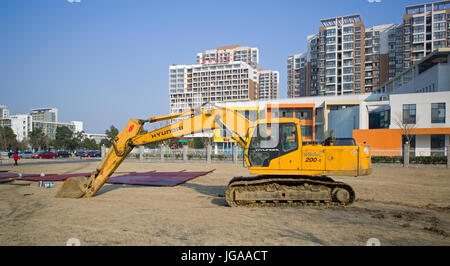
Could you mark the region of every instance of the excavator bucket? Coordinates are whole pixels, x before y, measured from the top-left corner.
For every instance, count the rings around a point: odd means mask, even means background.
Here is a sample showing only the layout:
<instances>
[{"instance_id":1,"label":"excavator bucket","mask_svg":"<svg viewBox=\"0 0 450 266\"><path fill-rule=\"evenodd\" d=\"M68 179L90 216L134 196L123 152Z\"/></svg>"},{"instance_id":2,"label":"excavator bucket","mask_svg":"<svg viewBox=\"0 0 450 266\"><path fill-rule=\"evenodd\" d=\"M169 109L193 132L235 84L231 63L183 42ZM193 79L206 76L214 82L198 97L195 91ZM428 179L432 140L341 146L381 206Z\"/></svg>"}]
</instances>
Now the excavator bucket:
<instances>
[{"instance_id":1,"label":"excavator bucket","mask_svg":"<svg viewBox=\"0 0 450 266\"><path fill-rule=\"evenodd\" d=\"M83 197L86 193L86 190L88 178L86 177L72 177L74 178L70 178L66 179L62 186L58 191L55 196L55 197L60 198L79 198Z\"/></svg>"}]
</instances>

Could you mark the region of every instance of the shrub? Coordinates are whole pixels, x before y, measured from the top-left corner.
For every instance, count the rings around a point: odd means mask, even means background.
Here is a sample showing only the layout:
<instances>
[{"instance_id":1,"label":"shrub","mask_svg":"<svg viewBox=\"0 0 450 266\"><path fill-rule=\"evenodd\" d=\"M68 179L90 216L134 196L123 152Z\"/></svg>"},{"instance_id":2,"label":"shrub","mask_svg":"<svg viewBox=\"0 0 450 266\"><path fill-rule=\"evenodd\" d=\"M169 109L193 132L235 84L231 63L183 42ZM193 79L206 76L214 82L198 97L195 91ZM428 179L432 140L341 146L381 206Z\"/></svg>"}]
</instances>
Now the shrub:
<instances>
[{"instance_id":1,"label":"shrub","mask_svg":"<svg viewBox=\"0 0 450 266\"><path fill-rule=\"evenodd\" d=\"M443 156L416 156L414 157L410 157L410 163L415 164L447 164L447 157ZM403 157L401 156L373 156L372 159L372 163L403 163Z\"/></svg>"}]
</instances>

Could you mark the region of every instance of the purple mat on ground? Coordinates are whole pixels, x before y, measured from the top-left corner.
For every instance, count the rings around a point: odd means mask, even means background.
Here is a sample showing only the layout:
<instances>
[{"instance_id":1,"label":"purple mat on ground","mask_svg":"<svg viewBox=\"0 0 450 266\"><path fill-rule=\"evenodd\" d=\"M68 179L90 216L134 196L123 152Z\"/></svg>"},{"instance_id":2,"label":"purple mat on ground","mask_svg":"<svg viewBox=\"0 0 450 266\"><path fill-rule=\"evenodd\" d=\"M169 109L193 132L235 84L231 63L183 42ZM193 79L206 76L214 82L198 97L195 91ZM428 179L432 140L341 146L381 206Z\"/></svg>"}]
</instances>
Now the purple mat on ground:
<instances>
[{"instance_id":1,"label":"purple mat on ground","mask_svg":"<svg viewBox=\"0 0 450 266\"><path fill-rule=\"evenodd\" d=\"M175 186L186 182L200 176L205 175L215 170L213 170L206 172L164 172L140 173L134 173L120 176L112 177L106 183L115 184L141 185L146 186Z\"/></svg>"},{"instance_id":2,"label":"purple mat on ground","mask_svg":"<svg viewBox=\"0 0 450 266\"><path fill-rule=\"evenodd\" d=\"M16 178L18 177L18 173L0 173L0 179L12 178ZM39 174L22 174L23 177L35 177L40 176Z\"/></svg>"},{"instance_id":3,"label":"purple mat on ground","mask_svg":"<svg viewBox=\"0 0 450 266\"><path fill-rule=\"evenodd\" d=\"M83 173L63 174L50 174L43 177L39 176L41 175L31 176L25 176L19 180L34 181L64 181L68 178L75 177L86 176L86 177L91 175L91 172L87 172L89 173Z\"/></svg>"}]
</instances>

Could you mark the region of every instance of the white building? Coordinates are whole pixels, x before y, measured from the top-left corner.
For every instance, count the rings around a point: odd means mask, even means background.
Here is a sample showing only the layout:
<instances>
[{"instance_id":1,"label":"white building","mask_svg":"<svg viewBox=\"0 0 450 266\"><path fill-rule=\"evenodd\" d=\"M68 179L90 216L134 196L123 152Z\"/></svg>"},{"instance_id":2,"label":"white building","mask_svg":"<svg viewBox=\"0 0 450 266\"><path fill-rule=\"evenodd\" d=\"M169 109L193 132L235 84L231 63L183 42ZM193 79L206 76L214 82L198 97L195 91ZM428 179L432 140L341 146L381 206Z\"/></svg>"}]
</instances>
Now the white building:
<instances>
[{"instance_id":1,"label":"white building","mask_svg":"<svg viewBox=\"0 0 450 266\"><path fill-rule=\"evenodd\" d=\"M28 138L29 132L33 131L32 130L32 119L31 115L27 114L16 114L18 115L14 115L10 116L11 124L11 128L16 136L18 141L22 141Z\"/></svg>"},{"instance_id":2,"label":"white building","mask_svg":"<svg viewBox=\"0 0 450 266\"><path fill-rule=\"evenodd\" d=\"M4 105L0 105L0 119L5 119L9 118L10 114L10 112L8 108L6 108L8 107Z\"/></svg>"},{"instance_id":3,"label":"white building","mask_svg":"<svg viewBox=\"0 0 450 266\"><path fill-rule=\"evenodd\" d=\"M450 58L450 48L439 48L398 75L380 87L379 92L396 93L408 93L427 92L450 91L450 66L449 62Z\"/></svg>"},{"instance_id":4,"label":"white building","mask_svg":"<svg viewBox=\"0 0 450 266\"><path fill-rule=\"evenodd\" d=\"M448 132L450 129L450 120L448 116L450 113L450 92L436 92L432 93L421 93L401 94L394 94L390 95L391 120L390 129L411 128L411 133L414 137L411 141L411 147L417 156L428 156L439 153L443 154L445 147L450 145L450 136Z\"/></svg>"},{"instance_id":5,"label":"white building","mask_svg":"<svg viewBox=\"0 0 450 266\"><path fill-rule=\"evenodd\" d=\"M100 140L107 139L107 135L105 134L96 134L88 133L84 133L83 136L83 138L93 139L98 144L102 141Z\"/></svg>"},{"instance_id":6,"label":"white building","mask_svg":"<svg viewBox=\"0 0 450 266\"><path fill-rule=\"evenodd\" d=\"M235 45L231 46L227 46L219 47L216 49L210 50L206 50L205 52L197 54L197 64L210 64L225 63L240 62L244 62L250 65L255 68L257 68L259 64L259 52L258 48Z\"/></svg>"},{"instance_id":7,"label":"white building","mask_svg":"<svg viewBox=\"0 0 450 266\"><path fill-rule=\"evenodd\" d=\"M450 123L449 119L450 111L450 90L441 92L394 94L371 93L337 96L329 96L307 97L266 101L231 102L219 105L234 108L238 107L243 108L258 109L260 118L264 118L269 105L274 106L281 106L278 108L303 108L301 104L312 104L314 108L313 121L314 121L315 141L319 142L323 140L334 130L334 136L338 138L355 138L359 144L366 144L371 146L375 155L402 155L402 145L405 141L405 132L400 128L411 128L408 134L412 135L411 146L412 154L416 156L445 155L445 147L450 145ZM275 112L271 110L272 117ZM281 111L276 113L281 115Z\"/></svg>"},{"instance_id":8,"label":"white building","mask_svg":"<svg viewBox=\"0 0 450 266\"><path fill-rule=\"evenodd\" d=\"M74 127L74 133L82 132L83 130L83 122L81 121L71 121L70 124L72 124Z\"/></svg>"},{"instance_id":9,"label":"white building","mask_svg":"<svg viewBox=\"0 0 450 266\"><path fill-rule=\"evenodd\" d=\"M277 71L268 70L264 69L258 69L258 82L259 80L258 97L260 99L278 99L279 87L279 72Z\"/></svg>"},{"instance_id":10,"label":"white building","mask_svg":"<svg viewBox=\"0 0 450 266\"><path fill-rule=\"evenodd\" d=\"M256 69L244 62L236 62L227 64L215 64L181 65L170 66L169 70L170 74L169 86L170 90L170 110L171 114L183 112L191 108L196 107L208 102L213 103L230 101L249 100L257 99L258 95L258 73Z\"/></svg>"},{"instance_id":11,"label":"white building","mask_svg":"<svg viewBox=\"0 0 450 266\"><path fill-rule=\"evenodd\" d=\"M48 122L58 122L58 109L56 108L38 108L36 109L32 109L30 114L33 118L33 121Z\"/></svg>"}]
</instances>

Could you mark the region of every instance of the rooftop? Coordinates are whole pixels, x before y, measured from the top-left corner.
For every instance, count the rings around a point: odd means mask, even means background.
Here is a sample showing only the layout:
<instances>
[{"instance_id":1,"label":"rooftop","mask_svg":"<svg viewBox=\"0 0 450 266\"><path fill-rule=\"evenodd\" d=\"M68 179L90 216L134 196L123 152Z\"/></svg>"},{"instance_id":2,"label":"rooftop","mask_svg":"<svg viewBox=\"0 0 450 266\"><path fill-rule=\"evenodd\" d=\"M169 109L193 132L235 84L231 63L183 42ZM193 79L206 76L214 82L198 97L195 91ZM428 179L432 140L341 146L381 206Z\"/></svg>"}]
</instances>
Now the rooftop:
<instances>
[{"instance_id":1,"label":"rooftop","mask_svg":"<svg viewBox=\"0 0 450 266\"><path fill-rule=\"evenodd\" d=\"M360 15L358 14L353 14L355 15L350 15L338 17L330 18L321 20L322 24L325 26L333 26L351 23L361 22L362 20Z\"/></svg>"},{"instance_id":2,"label":"rooftop","mask_svg":"<svg viewBox=\"0 0 450 266\"><path fill-rule=\"evenodd\" d=\"M406 14L410 14L423 13L426 9L426 11L437 10L441 10L450 8L450 1L436 1L438 2L433 2L415 5L407 6L406 9Z\"/></svg>"}]
</instances>

